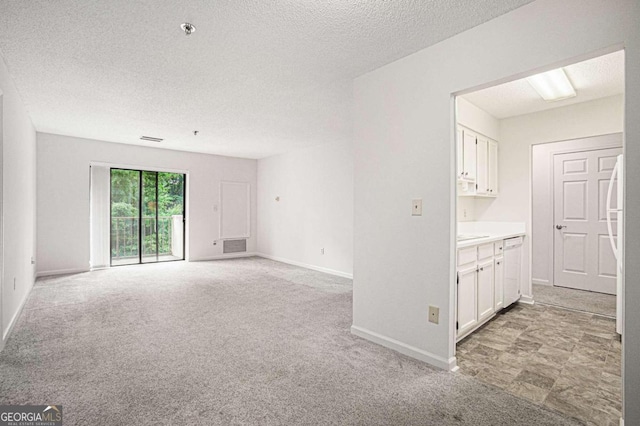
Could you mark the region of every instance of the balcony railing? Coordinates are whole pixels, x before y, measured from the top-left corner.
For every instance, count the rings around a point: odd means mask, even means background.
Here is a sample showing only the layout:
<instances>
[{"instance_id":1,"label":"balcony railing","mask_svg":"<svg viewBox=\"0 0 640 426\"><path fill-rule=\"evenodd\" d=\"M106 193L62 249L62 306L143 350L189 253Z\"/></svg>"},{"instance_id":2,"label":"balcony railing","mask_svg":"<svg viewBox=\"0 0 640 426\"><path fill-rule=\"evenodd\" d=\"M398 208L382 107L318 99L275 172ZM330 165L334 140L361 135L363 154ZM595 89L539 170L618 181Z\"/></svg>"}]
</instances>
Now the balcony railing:
<instances>
[{"instance_id":1,"label":"balcony railing","mask_svg":"<svg viewBox=\"0 0 640 426\"><path fill-rule=\"evenodd\" d=\"M159 216L156 223L156 217L142 217L142 244L139 244L139 217L111 217L111 253L112 261L135 258L139 258L139 249L141 245L143 257L167 256L183 258L182 216L178 215L171 216Z\"/></svg>"}]
</instances>

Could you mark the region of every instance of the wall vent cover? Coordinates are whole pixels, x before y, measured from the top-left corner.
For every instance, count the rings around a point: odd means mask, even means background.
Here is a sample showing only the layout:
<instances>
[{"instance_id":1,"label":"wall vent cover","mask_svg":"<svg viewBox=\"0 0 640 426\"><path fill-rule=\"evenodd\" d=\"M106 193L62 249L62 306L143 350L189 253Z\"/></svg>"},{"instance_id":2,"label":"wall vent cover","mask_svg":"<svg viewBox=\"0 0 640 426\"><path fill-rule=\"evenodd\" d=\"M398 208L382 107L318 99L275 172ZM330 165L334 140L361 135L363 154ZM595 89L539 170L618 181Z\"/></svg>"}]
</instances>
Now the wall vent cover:
<instances>
[{"instance_id":1,"label":"wall vent cover","mask_svg":"<svg viewBox=\"0 0 640 426\"><path fill-rule=\"evenodd\" d=\"M142 136L141 138L140 136L140 140L148 141L153 142L161 142L165 139L161 138L159 138L146 136Z\"/></svg>"},{"instance_id":2,"label":"wall vent cover","mask_svg":"<svg viewBox=\"0 0 640 426\"><path fill-rule=\"evenodd\" d=\"M238 240L223 240L223 253L231 253L246 252L246 239L242 239Z\"/></svg>"}]
</instances>

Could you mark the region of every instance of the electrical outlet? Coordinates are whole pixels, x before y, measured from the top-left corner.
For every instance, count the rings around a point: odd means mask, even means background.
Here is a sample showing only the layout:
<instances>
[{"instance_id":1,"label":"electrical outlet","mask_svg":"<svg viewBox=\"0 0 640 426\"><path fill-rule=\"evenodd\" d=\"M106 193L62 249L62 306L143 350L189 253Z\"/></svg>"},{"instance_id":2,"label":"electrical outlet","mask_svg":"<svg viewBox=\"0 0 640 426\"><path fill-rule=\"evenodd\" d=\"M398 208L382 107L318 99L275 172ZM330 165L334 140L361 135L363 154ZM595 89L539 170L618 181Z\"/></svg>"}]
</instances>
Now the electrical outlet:
<instances>
[{"instance_id":1,"label":"electrical outlet","mask_svg":"<svg viewBox=\"0 0 640 426\"><path fill-rule=\"evenodd\" d=\"M322 248L321 247L320 252L323 256L325 254L325 250L326 249Z\"/></svg>"},{"instance_id":2,"label":"electrical outlet","mask_svg":"<svg viewBox=\"0 0 640 426\"><path fill-rule=\"evenodd\" d=\"M439 307L429 306L429 322L431 322L437 324L439 323Z\"/></svg>"},{"instance_id":3,"label":"electrical outlet","mask_svg":"<svg viewBox=\"0 0 640 426\"><path fill-rule=\"evenodd\" d=\"M422 216L422 199L416 199L412 200L412 215L415 216Z\"/></svg>"}]
</instances>

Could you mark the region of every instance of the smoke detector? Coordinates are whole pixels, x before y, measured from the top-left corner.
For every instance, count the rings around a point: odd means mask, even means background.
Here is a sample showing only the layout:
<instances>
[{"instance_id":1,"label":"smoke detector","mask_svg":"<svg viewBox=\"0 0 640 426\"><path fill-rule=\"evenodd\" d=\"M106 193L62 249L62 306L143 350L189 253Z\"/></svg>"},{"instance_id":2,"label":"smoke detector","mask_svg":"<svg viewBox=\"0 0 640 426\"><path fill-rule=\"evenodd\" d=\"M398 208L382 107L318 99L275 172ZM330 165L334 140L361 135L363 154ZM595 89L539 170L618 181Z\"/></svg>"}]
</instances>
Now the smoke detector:
<instances>
[{"instance_id":1,"label":"smoke detector","mask_svg":"<svg viewBox=\"0 0 640 426\"><path fill-rule=\"evenodd\" d=\"M188 36L190 35L194 32L196 31L196 27L193 24L186 22L180 25L181 29L186 33L184 34Z\"/></svg>"}]
</instances>

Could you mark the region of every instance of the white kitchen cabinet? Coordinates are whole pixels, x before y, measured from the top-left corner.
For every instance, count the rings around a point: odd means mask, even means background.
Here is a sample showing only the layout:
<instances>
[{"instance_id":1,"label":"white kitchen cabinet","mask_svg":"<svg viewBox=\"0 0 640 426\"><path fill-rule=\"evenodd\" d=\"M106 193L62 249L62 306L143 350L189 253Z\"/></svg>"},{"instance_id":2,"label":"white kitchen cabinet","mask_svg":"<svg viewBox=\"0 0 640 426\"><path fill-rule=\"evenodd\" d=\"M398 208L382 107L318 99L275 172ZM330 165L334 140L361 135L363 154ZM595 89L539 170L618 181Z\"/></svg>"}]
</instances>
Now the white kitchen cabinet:
<instances>
[{"instance_id":1,"label":"white kitchen cabinet","mask_svg":"<svg viewBox=\"0 0 640 426\"><path fill-rule=\"evenodd\" d=\"M457 175L458 179L464 178L464 154L463 135L463 131L461 127L457 127L456 132L457 156Z\"/></svg>"},{"instance_id":2,"label":"white kitchen cabinet","mask_svg":"<svg viewBox=\"0 0 640 426\"><path fill-rule=\"evenodd\" d=\"M498 143L490 139L464 127L458 126L456 130L457 156L457 162L458 194L462 196L493 197L497 196L498 190Z\"/></svg>"},{"instance_id":3,"label":"white kitchen cabinet","mask_svg":"<svg viewBox=\"0 0 640 426\"><path fill-rule=\"evenodd\" d=\"M478 322L481 322L493 315L495 302L494 293L494 259L492 258L487 261L479 264L478 263L477 272L477 288Z\"/></svg>"},{"instance_id":4,"label":"white kitchen cabinet","mask_svg":"<svg viewBox=\"0 0 640 426\"><path fill-rule=\"evenodd\" d=\"M461 269L466 269L469 264L471 263L475 264L478 256L478 250L477 246L473 246L465 248L458 250L458 256L457 265L463 268Z\"/></svg>"},{"instance_id":5,"label":"white kitchen cabinet","mask_svg":"<svg viewBox=\"0 0 640 426\"><path fill-rule=\"evenodd\" d=\"M480 261L485 260L490 258L492 259L494 255L494 243L487 243L489 244L484 244L477 246L477 260Z\"/></svg>"},{"instance_id":6,"label":"white kitchen cabinet","mask_svg":"<svg viewBox=\"0 0 640 426\"><path fill-rule=\"evenodd\" d=\"M476 264L473 264L458 272L457 297L457 321L458 335L461 335L472 329L478 323L477 306L477 268Z\"/></svg>"},{"instance_id":7,"label":"white kitchen cabinet","mask_svg":"<svg viewBox=\"0 0 640 426\"><path fill-rule=\"evenodd\" d=\"M476 161L476 134L466 129L463 129L463 178L469 180L476 180Z\"/></svg>"},{"instance_id":8,"label":"white kitchen cabinet","mask_svg":"<svg viewBox=\"0 0 640 426\"><path fill-rule=\"evenodd\" d=\"M476 187L476 195L489 195L489 185L488 180L489 176L488 167L488 140L483 137L478 137L476 147Z\"/></svg>"},{"instance_id":9,"label":"white kitchen cabinet","mask_svg":"<svg viewBox=\"0 0 640 426\"><path fill-rule=\"evenodd\" d=\"M488 143L488 168L487 172L488 176L488 191L489 195L494 197L498 195L498 142L490 140Z\"/></svg>"},{"instance_id":10,"label":"white kitchen cabinet","mask_svg":"<svg viewBox=\"0 0 640 426\"><path fill-rule=\"evenodd\" d=\"M504 258L501 256L494 258L495 265L494 266L494 309L496 312L500 310L504 307Z\"/></svg>"},{"instance_id":11,"label":"white kitchen cabinet","mask_svg":"<svg viewBox=\"0 0 640 426\"><path fill-rule=\"evenodd\" d=\"M457 340L462 339L493 317L495 313L505 308L519 298L519 292L512 297L508 288L508 283L520 274L519 261L513 260L519 256L514 250L519 247L516 243L521 242L523 237L517 237L504 240L493 241L459 248L457 252L457 267L456 314Z\"/></svg>"}]
</instances>

